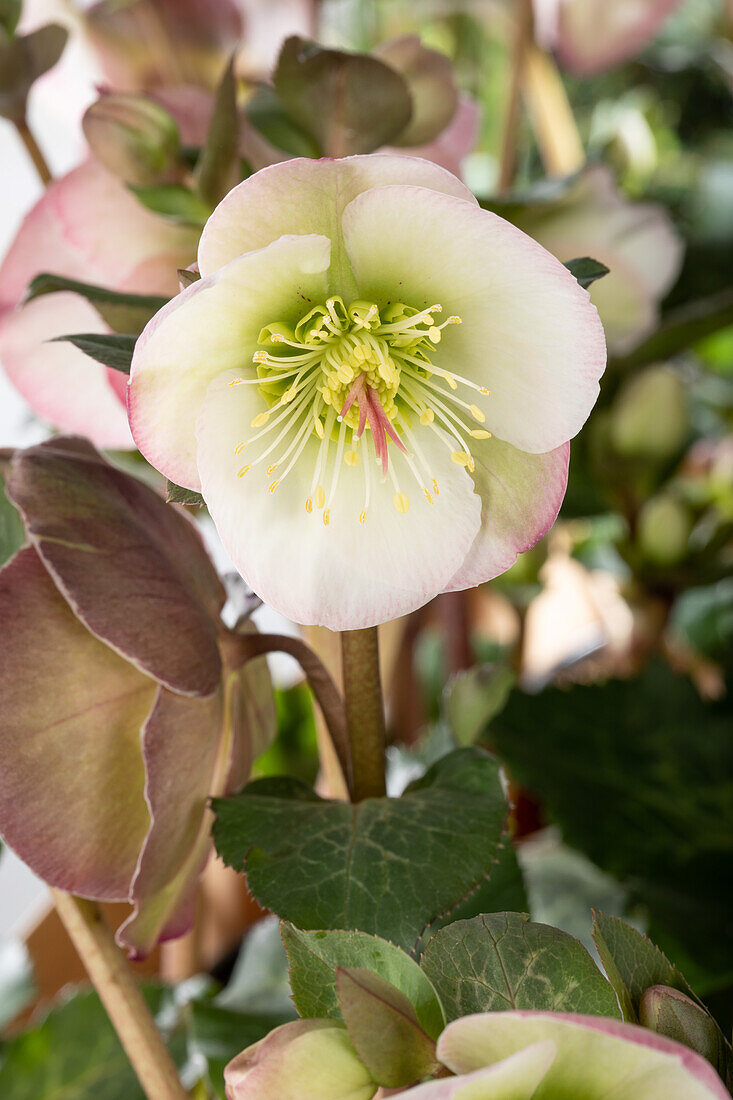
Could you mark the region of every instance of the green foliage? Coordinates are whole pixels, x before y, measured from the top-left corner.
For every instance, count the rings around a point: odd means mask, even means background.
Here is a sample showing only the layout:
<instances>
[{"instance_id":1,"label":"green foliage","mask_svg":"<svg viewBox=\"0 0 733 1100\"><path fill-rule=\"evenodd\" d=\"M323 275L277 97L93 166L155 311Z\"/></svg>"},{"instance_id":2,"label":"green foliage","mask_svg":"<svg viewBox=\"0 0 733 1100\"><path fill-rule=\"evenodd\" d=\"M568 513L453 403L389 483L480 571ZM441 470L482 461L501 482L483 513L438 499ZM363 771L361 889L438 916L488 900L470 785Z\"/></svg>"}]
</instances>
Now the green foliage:
<instances>
[{"instance_id":1,"label":"green foliage","mask_svg":"<svg viewBox=\"0 0 733 1100\"><path fill-rule=\"evenodd\" d=\"M0 463L0 566L10 559L25 542L25 534L23 524L17 510L6 495L4 473Z\"/></svg>"},{"instance_id":2,"label":"green foliage","mask_svg":"<svg viewBox=\"0 0 733 1100\"><path fill-rule=\"evenodd\" d=\"M581 943L560 930L531 922L524 913L496 913L454 923L437 933L426 948L421 965L437 991L449 1021L473 1013L522 1009L571 1012L620 1018L615 994Z\"/></svg>"},{"instance_id":3,"label":"green foliage","mask_svg":"<svg viewBox=\"0 0 733 1100\"><path fill-rule=\"evenodd\" d=\"M605 971L618 996L625 1020L637 1024L639 1004L643 994L650 986L659 985L670 986L692 996L692 992L681 974L660 950L644 935L627 923L599 912L594 912L593 938Z\"/></svg>"},{"instance_id":4,"label":"green foliage","mask_svg":"<svg viewBox=\"0 0 733 1100\"><path fill-rule=\"evenodd\" d=\"M679 940L700 966L708 969L718 985L730 968L732 942L726 902L733 891L733 777L733 745L730 738L731 695L716 703L704 703L690 682L661 664L652 664L638 679L562 689L553 688L533 697L516 691L491 728L492 743L516 779L539 796L548 814L562 827L566 840L628 887L632 899L643 901L656 922Z\"/></svg>"},{"instance_id":5,"label":"green foliage","mask_svg":"<svg viewBox=\"0 0 733 1100\"><path fill-rule=\"evenodd\" d=\"M582 288L589 288L594 282L608 274L610 269L604 264L589 257L581 257L565 262L564 265L576 279Z\"/></svg>"},{"instance_id":6,"label":"green foliage","mask_svg":"<svg viewBox=\"0 0 733 1100\"><path fill-rule=\"evenodd\" d=\"M346 928L378 933L409 949L413 946L424 926L457 904L489 874L498 849L507 809L495 760L479 749L463 749L444 757L398 799L369 799L355 806L322 800L302 782L282 777L255 781L234 798L213 800L217 818L213 833L218 852L227 864L247 873L249 888L261 904L303 928Z\"/></svg>"},{"instance_id":7,"label":"green foliage","mask_svg":"<svg viewBox=\"0 0 733 1100\"><path fill-rule=\"evenodd\" d=\"M733 580L728 578L714 585L690 588L681 595L675 604L671 618L671 626L698 652L714 660L730 662L733 658Z\"/></svg>"},{"instance_id":8,"label":"green foliage","mask_svg":"<svg viewBox=\"0 0 733 1100\"><path fill-rule=\"evenodd\" d=\"M256 1014L236 1011L219 1006L210 1000L201 999L192 1001L188 1007L187 1016L189 1039L189 1055L205 1062L207 1083L215 1090L217 1097L226 1100L223 1075L226 1065L244 1049L264 1038L271 1030L289 1021L289 1015Z\"/></svg>"},{"instance_id":9,"label":"green foliage","mask_svg":"<svg viewBox=\"0 0 733 1100\"><path fill-rule=\"evenodd\" d=\"M20 17L22 6L22 0L0 0L0 27L7 37L12 36L17 26Z\"/></svg>"},{"instance_id":10,"label":"green foliage","mask_svg":"<svg viewBox=\"0 0 733 1100\"><path fill-rule=\"evenodd\" d=\"M178 225L201 229L210 215L212 206L183 184L170 183L141 187L129 187L140 203L152 212Z\"/></svg>"},{"instance_id":11,"label":"green foliage","mask_svg":"<svg viewBox=\"0 0 733 1100\"><path fill-rule=\"evenodd\" d=\"M294 1003L302 1017L321 1017L339 1019L341 1015L336 986L336 970L340 967L367 969L387 981L404 995L414 1008L420 1025L431 1038L437 1038L445 1025L443 1011L433 986L416 962L397 946L382 938L361 932L331 931L303 931L284 921L282 931L290 968L290 980Z\"/></svg>"},{"instance_id":12,"label":"green foliage","mask_svg":"<svg viewBox=\"0 0 733 1100\"><path fill-rule=\"evenodd\" d=\"M60 292L72 292L81 296L91 303L103 319L118 333L139 333L155 313L169 301L166 297L120 292L112 289L70 279L64 276L51 273L41 273L31 281L26 297L26 303L45 294Z\"/></svg>"},{"instance_id":13,"label":"green foliage","mask_svg":"<svg viewBox=\"0 0 733 1100\"><path fill-rule=\"evenodd\" d=\"M458 674L447 685L445 699L445 718L457 744L461 746L475 744L488 724L502 709L514 684L514 675L507 666L499 665L479 665Z\"/></svg>"},{"instance_id":14,"label":"green foliage","mask_svg":"<svg viewBox=\"0 0 733 1100\"><path fill-rule=\"evenodd\" d=\"M211 210L241 178L237 149L239 125L236 98L236 79L234 73L234 53L225 68L217 89L213 110L204 147L195 171L198 195Z\"/></svg>"},{"instance_id":15,"label":"green foliage","mask_svg":"<svg viewBox=\"0 0 733 1100\"><path fill-rule=\"evenodd\" d=\"M25 35L6 37L7 29L12 27L16 16L15 4L6 0L6 11L0 11L0 19L4 29L0 33L0 115L16 123L22 123L25 118L27 97L35 81L57 63L63 53L68 37L67 29L57 24L47 24Z\"/></svg>"},{"instance_id":16,"label":"green foliage","mask_svg":"<svg viewBox=\"0 0 733 1100\"><path fill-rule=\"evenodd\" d=\"M204 498L200 493L178 485L168 479L167 486L166 502L179 504L192 507L200 507L204 505Z\"/></svg>"},{"instance_id":17,"label":"green foliage","mask_svg":"<svg viewBox=\"0 0 733 1100\"><path fill-rule=\"evenodd\" d=\"M0 1071L0 1094L4 1100L92 1100L146 1100L129 1061L96 994L91 992L79 992L52 1009L41 1024L11 1039L5 1046ZM153 1013L162 1009L168 997L163 989L149 987L143 992ZM180 1065L185 1057L185 1037L180 1033L172 1042L171 1051Z\"/></svg>"},{"instance_id":18,"label":"green foliage","mask_svg":"<svg viewBox=\"0 0 733 1100\"><path fill-rule=\"evenodd\" d=\"M54 342L69 342L90 357L105 366L119 371L126 374L130 373L132 358L137 337L129 334L92 334L67 335L53 338Z\"/></svg>"}]
</instances>

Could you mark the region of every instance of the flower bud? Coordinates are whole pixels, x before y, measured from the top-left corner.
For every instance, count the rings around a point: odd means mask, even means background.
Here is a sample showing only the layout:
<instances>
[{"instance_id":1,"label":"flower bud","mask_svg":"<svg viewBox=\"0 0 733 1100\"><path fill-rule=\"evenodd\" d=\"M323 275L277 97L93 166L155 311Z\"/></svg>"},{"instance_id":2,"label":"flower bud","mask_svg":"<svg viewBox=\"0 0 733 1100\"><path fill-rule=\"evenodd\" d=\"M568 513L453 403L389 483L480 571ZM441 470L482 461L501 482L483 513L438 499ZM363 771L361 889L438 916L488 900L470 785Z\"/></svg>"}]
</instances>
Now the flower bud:
<instances>
[{"instance_id":1,"label":"flower bud","mask_svg":"<svg viewBox=\"0 0 733 1100\"><path fill-rule=\"evenodd\" d=\"M639 1005L639 1021L643 1026L689 1047L705 1058L720 1070L722 1057L724 1065L725 1053L721 1039L721 1033L714 1020L704 1008L676 989L656 984L645 991Z\"/></svg>"},{"instance_id":2,"label":"flower bud","mask_svg":"<svg viewBox=\"0 0 733 1100\"><path fill-rule=\"evenodd\" d=\"M297 1020L277 1028L262 1040L249 1047L228 1064L224 1072L228 1100L372 1100L377 1090L377 1085L358 1057L342 1024L330 1019Z\"/></svg>"},{"instance_id":3,"label":"flower bud","mask_svg":"<svg viewBox=\"0 0 733 1100\"><path fill-rule=\"evenodd\" d=\"M646 559L658 565L667 566L678 563L686 556L692 524L692 520L689 511L684 504L669 494L660 494L646 502L640 510L638 521L638 542Z\"/></svg>"},{"instance_id":4,"label":"flower bud","mask_svg":"<svg viewBox=\"0 0 733 1100\"><path fill-rule=\"evenodd\" d=\"M88 108L83 119L83 129L91 150L102 165L125 182L134 186L150 186L163 180L174 166L179 150L179 137L177 124L168 112L158 104L142 96L121 94L109 94L103 96Z\"/></svg>"},{"instance_id":5,"label":"flower bud","mask_svg":"<svg viewBox=\"0 0 733 1100\"><path fill-rule=\"evenodd\" d=\"M613 405L610 422L610 440L615 451L625 457L637 457L663 461L674 456L684 443L688 430L688 412L683 383L677 375L665 367L658 366L649 368L626 383Z\"/></svg>"}]
</instances>

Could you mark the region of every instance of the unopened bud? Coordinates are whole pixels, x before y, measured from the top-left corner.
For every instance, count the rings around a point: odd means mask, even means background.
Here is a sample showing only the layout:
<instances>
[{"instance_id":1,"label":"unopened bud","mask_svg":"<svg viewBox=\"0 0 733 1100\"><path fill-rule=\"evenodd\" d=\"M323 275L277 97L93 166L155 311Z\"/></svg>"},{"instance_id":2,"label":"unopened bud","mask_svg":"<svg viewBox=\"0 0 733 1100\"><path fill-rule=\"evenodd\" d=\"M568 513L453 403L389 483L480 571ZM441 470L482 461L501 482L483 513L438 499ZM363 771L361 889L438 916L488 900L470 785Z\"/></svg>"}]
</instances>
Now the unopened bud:
<instances>
[{"instance_id":1,"label":"unopened bud","mask_svg":"<svg viewBox=\"0 0 733 1100\"><path fill-rule=\"evenodd\" d=\"M721 1033L715 1021L704 1008L676 989L658 984L646 990L641 999L638 1011L640 1024L666 1037L686 1045L720 1069L720 1059L725 1056Z\"/></svg>"},{"instance_id":2,"label":"unopened bud","mask_svg":"<svg viewBox=\"0 0 733 1100\"><path fill-rule=\"evenodd\" d=\"M174 167L179 151L179 134L176 122L164 108L143 96L123 94L109 94L103 96L88 108L83 119L83 130L93 154L106 168L129 184L140 187L151 186L164 180Z\"/></svg>"},{"instance_id":3,"label":"unopened bud","mask_svg":"<svg viewBox=\"0 0 733 1100\"><path fill-rule=\"evenodd\" d=\"M674 456L684 443L689 429L688 411L683 381L669 368L656 366L646 370L632 379L623 387L612 408L610 422L610 441L617 454L631 458L636 457L662 461Z\"/></svg>"},{"instance_id":4,"label":"unopened bud","mask_svg":"<svg viewBox=\"0 0 733 1100\"><path fill-rule=\"evenodd\" d=\"M692 519L688 508L680 501L669 494L661 494L648 500L641 508L638 519L638 541L645 558L658 565L667 566L680 562L687 554L692 526Z\"/></svg>"}]
</instances>

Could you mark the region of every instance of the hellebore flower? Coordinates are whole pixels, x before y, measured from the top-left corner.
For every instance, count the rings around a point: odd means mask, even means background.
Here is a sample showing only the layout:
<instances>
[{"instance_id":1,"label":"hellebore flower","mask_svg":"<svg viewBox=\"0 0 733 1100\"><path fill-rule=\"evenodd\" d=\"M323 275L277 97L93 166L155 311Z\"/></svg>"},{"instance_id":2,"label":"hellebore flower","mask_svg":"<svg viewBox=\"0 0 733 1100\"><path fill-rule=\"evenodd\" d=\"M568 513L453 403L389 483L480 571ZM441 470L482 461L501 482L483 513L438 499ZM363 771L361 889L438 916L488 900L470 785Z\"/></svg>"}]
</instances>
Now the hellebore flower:
<instances>
[{"instance_id":1,"label":"hellebore flower","mask_svg":"<svg viewBox=\"0 0 733 1100\"><path fill-rule=\"evenodd\" d=\"M664 208L655 204L631 202L619 192L611 172L603 166L592 166L568 181L564 191L556 198L551 190L545 200L539 194L535 202L497 203L496 210L507 217L564 262L578 256L588 255L610 267L608 275L593 284L590 293L603 323L609 350L617 354L625 353L654 329L658 321L659 304L676 280L682 263L683 243Z\"/></svg>"},{"instance_id":2,"label":"hellebore flower","mask_svg":"<svg viewBox=\"0 0 733 1100\"><path fill-rule=\"evenodd\" d=\"M118 933L119 941L137 955L147 954L158 941L183 934L192 924L196 882L211 850L209 797L244 785L252 760L274 736L274 703L266 664L258 659L235 671L223 665L217 640L227 633L218 619L225 595L194 525L142 483L106 463L86 440L61 436L14 456L7 488L25 523L28 542L0 572L0 625L4 641L0 680L3 708L0 831L8 845L50 886L98 900L130 900L134 912Z\"/></svg>"},{"instance_id":3,"label":"hellebore flower","mask_svg":"<svg viewBox=\"0 0 733 1100\"><path fill-rule=\"evenodd\" d=\"M569 440L584 423L597 395L606 355L602 327L586 293L559 262L516 228L484 210L456 178L429 162L398 156L371 155L335 160L292 160L264 169L231 191L204 228L199 250L200 280L163 308L146 327L136 346L130 378L129 406L133 436L147 459L176 483L202 492L226 548L242 575L262 599L295 621L345 630L367 626L410 612L441 591L471 587L504 571L553 524L565 491Z\"/></svg>"},{"instance_id":4,"label":"hellebore flower","mask_svg":"<svg viewBox=\"0 0 733 1100\"><path fill-rule=\"evenodd\" d=\"M667 17L681 4L682 0L534 0L538 23L543 29L543 40L547 46L556 50L563 66L580 76L590 76L610 69L636 55L652 40Z\"/></svg>"},{"instance_id":5,"label":"hellebore flower","mask_svg":"<svg viewBox=\"0 0 733 1100\"><path fill-rule=\"evenodd\" d=\"M187 266L195 255L197 235L194 230L173 225L147 211L115 177L90 160L50 185L25 219L0 269L0 364L36 414L58 428L87 435L96 445L113 448L133 447L125 412L125 379L120 373L101 366L69 343L48 342L58 335L110 331L93 306L79 295L67 292L44 295L23 306L22 302L32 277L44 271L89 283L146 294L175 294L178 289L176 269Z\"/></svg>"},{"instance_id":6,"label":"hellebore flower","mask_svg":"<svg viewBox=\"0 0 733 1100\"><path fill-rule=\"evenodd\" d=\"M449 1025L438 1040L438 1058L458 1076L421 1085L399 1094L407 1100L612 1100L726 1100L729 1094L708 1062L684 1046L640 1027L605 1018L547 1012L515 1011L466 1016Z\"/></svg>"},{"instance_id":7,"label":"hellebore flower","mask_svg":"<svg viewBox=\"0 0 733 1100\"><path fill-rule=\"evenodd\" d=\"M356 1054L344 1025L332 1019L302 1019L278 1027L262 1040L249 1047L229 1063L225 1070L226 1093L229 1100L371 1100L378 1087Z\"/></svg>"}]
</instances>

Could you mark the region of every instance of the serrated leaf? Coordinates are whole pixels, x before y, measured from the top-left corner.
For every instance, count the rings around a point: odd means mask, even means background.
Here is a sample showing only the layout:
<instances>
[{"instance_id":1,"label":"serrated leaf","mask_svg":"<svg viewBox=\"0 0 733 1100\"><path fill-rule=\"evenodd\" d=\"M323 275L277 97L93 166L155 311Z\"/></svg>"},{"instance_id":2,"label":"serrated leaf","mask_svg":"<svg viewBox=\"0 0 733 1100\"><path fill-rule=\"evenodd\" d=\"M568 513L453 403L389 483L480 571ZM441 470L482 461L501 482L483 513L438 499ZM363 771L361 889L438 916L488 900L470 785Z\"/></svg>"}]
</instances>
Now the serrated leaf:
<instances>
[{"instance_id":1,"label":"serrated leaf","mask_svg":"<svg viewBox=\"0 0 733 1100\"><path fill-rule=\"evenodd\" d=\"M633 1023L638 1023L638 1010L642 995L650 987L656 985L670 986L688 995L694 996L683 976L660 949L655 946L646 936L622 920L594 910L593 938L605 971L618 996L625 1019Z\"/></svg>"},{"instance_id":2,"label":"serrated leaf","mask_svg":"<svg viewBox=\"0 0 733 1100\"><path fill-rule=\"evenodd\" d=\"M426 948L420 965L437 990L449 1021L474 1013L520 1009L578 1013L620 1018L620 1012L614 991L581 943L558 929L531 922L525 914L501 913L455 922L436 934Z\"/></svg>"},{"instance_id":3,"label":"serrated leaf","mask_svg":"<svg viewBox=\"0 0 733 1100\"><path fill-rule=\"evenodd\" d=\"M161 216L177 225L188 226L201 229L211 214L212 206L182 184L161 184L147 187L129 187L140 203L152 212Z\"/></svg>"},{"instance_id":4,"label":"serrated leaf","mask_svg":"<svg viewBox=\"0 0 733 1100\"><path fill-rule=\"evenodd\" d=\"M198 195L212 209L241 178L238 161L238 120L236 98L236 79L234 71L235 54L232 54L222 76L217 89L205 144L195 171Z\"/></svg>"},{"instance_id":5,"label":"serrated leaf","mask_svg":"<svg viewBox=\"0 0 733 1100\"><path fill-rule=\"evenodd\" d=\"M599 279L608 274L610 269L604 264L589 257L582 257L565 262L564 265L576 279L581 287L586 289Z\"/></svg>"},{"instance_id":6,"label":"serrated leaf","mask_svg":"<svg viewBox=\"0 0 733 1100\"><path fill-rule=\"evenodd\" d=\"M45 294L67 291L78 294L94 305L100 315L116 333L139 333L155 313L163 307L169 299L161 296L127 293L71 279L52 273L41 273L34 278L29 286L26 298L26 303Z\"/></svg>"},{"instance_id":7,"label":"serrated leaf","mask_svg":"<svg viewBox=\"0 0 733 1100\"><path fill-rule=\"evenodd\" d=\"M195 507L200 507L204 505L204 498L200 493L178 485L168 479L166 501L168 503L177 503L183 505Z\"/></svg>"},{"instance_id":8,"label":"serrated leaf","mask_svg":"<svg viewBox=\"0 0 733 1100\"><path fill-rule=\"evenodd\" d=\"M405 129L412 116L412 102L406 82L394 69L373 57L324 48L312 42L294 36L287 39L282 48L273 77L276 92L289 114L305 132L313 138L322 154L330 157L370 152L388 143Z\"/></svg>"},{"instance_id":9,"label":"serrated leaf","mask_svg":"<svg viewBox=\"0 0 733 1100\"><path fill-rule=\"evenodd\" d=\"M71 334L53 338L52 342L69 342L90 357L108 367L126 374L130 373L132 358L137 337L129 334Z\"/></svg>"},{"instance_id":10,"label":"serrated leaf","mask_svg":"<svg viewBox=\"0 0 733 1100\"><path fill-rule=\"evenodd\" d=\"M431 982L412 958L393 943L371 934L336 930L305 931L283 921L281 928L290 968L290 980L294 1003L301 1017L341 1019L341 1015L336 988L336 968L341 967L365 968L378 975L405 995L414 1008L420 1024L431 1038L436 1038L446 1025L443 1010Z\"/></svg>"},{"instance_id":11,"label":"serrated leaf","mask_svg":"<svg viewBox=\"0 0 733 1100\"><path fill-rule=\"evenodd\" d=\"M497 852L507 809L495 759L478 749L463 749L444 757L398 799L368 799L356 805L323 800L301 781L281 777L256 781L234 798L214 800L217 821L213 829L217 849L226 863L246 873L250 890L262 905L302 928L346 928L378 933L410 950L424 926L462 899L488 874Z\"/></svg>"}]
</instances>

